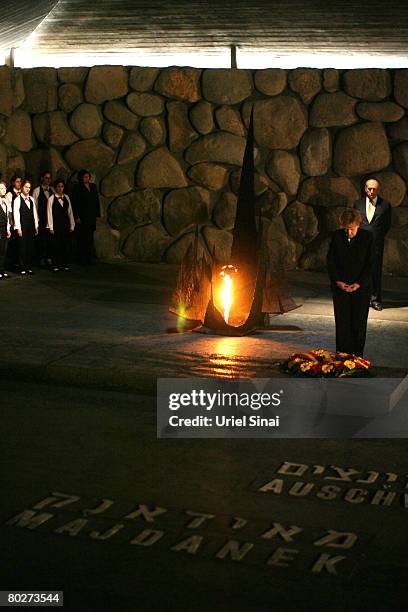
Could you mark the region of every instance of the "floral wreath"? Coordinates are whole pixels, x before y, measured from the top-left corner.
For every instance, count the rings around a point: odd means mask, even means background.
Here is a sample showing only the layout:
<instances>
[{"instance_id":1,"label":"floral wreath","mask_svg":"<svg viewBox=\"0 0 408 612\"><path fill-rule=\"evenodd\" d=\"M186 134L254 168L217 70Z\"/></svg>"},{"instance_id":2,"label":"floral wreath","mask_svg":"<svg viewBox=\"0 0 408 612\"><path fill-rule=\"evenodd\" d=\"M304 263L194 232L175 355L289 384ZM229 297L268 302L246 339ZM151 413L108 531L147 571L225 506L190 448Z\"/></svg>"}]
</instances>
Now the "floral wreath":
<instances>
[{"instance_id":1,"label":"floral wreath","mask_svg":"<svg viewBox=\"0 0 408 612\"><path fill-rule=\"evenodd\" d=\"M371 362L362 357L342 352L330 352L322 348L318 348L308 352L292 354L286 361L281 364L281 370L290 375L300 377L332 377L337 378L371 376L373 375Z\"/></svg>"}]
</instances>

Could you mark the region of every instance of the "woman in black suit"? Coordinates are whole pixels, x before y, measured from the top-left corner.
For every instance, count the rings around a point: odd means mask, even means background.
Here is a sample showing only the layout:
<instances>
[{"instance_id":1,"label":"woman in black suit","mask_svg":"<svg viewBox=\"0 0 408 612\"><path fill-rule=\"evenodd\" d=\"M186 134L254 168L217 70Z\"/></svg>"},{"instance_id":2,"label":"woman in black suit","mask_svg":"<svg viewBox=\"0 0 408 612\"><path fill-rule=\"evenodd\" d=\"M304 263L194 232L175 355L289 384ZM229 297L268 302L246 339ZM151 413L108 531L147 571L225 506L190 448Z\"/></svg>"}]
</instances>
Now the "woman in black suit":
<instances>
[{"instance_id":1,"label":"woman in black suit","mask_svg":"<svg viewBox=\"0 0 408 612\"><path fill-rule=\"evenodd\" d=\"M371 233L360 228L362 217L361 213L355 209L346 209L341 214L339 218L341 229L336 230L333 234L327 257L328 270L331 282L336 328L336 351L363 356L366 334L371 288L372 247L373 241Z\"/></svg>"},{"instance_id":2,"label":"woman in black suit","mask_svg":"<svg viewBox=\"0 0 408 612\"><path fill-rule=\"evenodd\" d=\"M78 183L74 188L72 194L72 202L75 220L77 234L79 255L79 262L82 264L90 264L92 261L94 233L96 228L96 219L100 217L100 205L98 192L95 184L90 182L91 175L89 171L85 170L81 170L78 174Z\"/></svg>"}]
</instances>

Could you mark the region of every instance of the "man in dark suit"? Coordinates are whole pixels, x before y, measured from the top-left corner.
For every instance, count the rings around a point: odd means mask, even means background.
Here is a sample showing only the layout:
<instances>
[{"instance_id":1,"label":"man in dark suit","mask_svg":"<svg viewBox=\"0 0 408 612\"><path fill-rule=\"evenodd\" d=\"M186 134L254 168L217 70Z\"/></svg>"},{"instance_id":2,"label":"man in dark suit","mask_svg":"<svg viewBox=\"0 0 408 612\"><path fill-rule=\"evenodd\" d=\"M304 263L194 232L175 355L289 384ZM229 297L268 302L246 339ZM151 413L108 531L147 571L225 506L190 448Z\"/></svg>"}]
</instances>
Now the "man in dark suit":
<instances>
[{"instance_id":1,"label":"man in dark suit","mask_svg":"<svg viewBox=\"0 0 408 612\"><path fill-rule=\"evenodd\" d=\"M371 233L373 237L373 262L371 276L372 274L372 291L370 303L371 307L378 311L382 310L382 295L381 288L384 245L385 236L390 228L391 222L391 207L389 203L378 195L380 185L380 181L375 178L369 178L365 184L365 189L366 197L355 202L354 206L362 215L362 222L361 227Z\"/></svg>"},{"instance_id":2,"label":"man in dark suit","mask_svg":"<svg viewBox=\"0 0 408 612\"><path fill-rule=\"evenodd\" d=\"M328 270L331 282L336 328L336 351L362 356L365 344L371 288L372 251L373 239L371 233L360 228L362 216L357 209L346 209L341 213L339 221L342 229L336 230L333 234L327 257Z\"/></svg>"}]
</instances>

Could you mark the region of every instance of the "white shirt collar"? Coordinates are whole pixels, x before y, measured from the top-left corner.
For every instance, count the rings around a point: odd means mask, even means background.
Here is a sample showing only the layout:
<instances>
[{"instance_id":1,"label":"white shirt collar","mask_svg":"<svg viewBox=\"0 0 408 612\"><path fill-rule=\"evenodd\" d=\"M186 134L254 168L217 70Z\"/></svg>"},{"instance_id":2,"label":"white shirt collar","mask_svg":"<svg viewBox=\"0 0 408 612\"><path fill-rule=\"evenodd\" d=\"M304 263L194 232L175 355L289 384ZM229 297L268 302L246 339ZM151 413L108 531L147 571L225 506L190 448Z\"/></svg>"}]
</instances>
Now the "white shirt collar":
<instances>
[{"instance_id":1,"label":"white shirt collar","mask_svg":"<svg viewBox=\"0 0 408 612\"><path fill-rule=\"evenodd\" d=\"M372 201L375 207L377 205L378 197L377 195ZM366 198L366 203L367 207L370 201L369 197L367 195Z\"/></svg>"}]
</instances>

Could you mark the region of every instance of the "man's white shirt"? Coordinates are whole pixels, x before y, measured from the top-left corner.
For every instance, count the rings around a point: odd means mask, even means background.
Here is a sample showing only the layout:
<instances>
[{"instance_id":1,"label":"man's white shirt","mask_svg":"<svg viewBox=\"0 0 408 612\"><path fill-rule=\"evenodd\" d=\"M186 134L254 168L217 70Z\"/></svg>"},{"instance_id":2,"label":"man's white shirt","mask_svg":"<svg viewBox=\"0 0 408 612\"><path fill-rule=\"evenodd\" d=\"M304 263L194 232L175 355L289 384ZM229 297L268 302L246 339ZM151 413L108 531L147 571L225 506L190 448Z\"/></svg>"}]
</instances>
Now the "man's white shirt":
<instances>
[{"instance_id":1,"label":"man's white shirt","mask_svg":"<svg viewBox=\"0 0 408 612\"><path fill-rule=\"evenodd\" d=\"M375 213L375 208L377 203L378 197L376 196L371 202L367 195L366 200L366 216L369 223L371 223Z\"/></svg>"}]
</instances>

